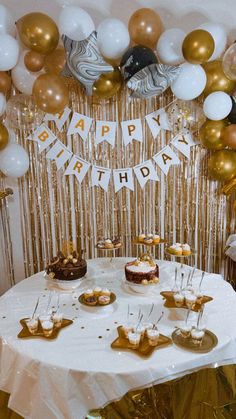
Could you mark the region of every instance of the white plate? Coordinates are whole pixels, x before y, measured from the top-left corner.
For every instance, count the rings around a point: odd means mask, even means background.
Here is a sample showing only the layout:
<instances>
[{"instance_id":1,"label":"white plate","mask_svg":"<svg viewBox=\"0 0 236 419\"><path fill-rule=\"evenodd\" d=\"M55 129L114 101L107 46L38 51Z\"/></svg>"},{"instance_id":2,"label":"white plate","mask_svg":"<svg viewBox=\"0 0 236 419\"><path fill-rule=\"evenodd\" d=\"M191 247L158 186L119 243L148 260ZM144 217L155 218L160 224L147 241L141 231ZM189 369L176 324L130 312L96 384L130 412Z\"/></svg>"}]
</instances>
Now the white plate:
<instances>
[{"instance_id":1,"label":"white plate","mask_svg":"<svg viewBox=\"0 0 236 419\"><path fill-rule=\"evenodd\" d=\"M67 291L72 291L76 289L86 280L85 277L80 278L78 279L65 281L56 279L51 279L45 271L44 276L45 280L46 279L48 287L52 289Z\"/></svg>"},{"instance_id":2,"label":"white plate","mask_svg":"<svg viewBox=\"0 0 236 419\"><path fill-rule=\"evenodd\" d=\"M153 283L145 285L141 284L132 283L132 282L126 280L126 278L124 278L124 283L133 291L140 294L146 294L153 291L159 284L160 283Z\"/></svg>"}]
</instances>

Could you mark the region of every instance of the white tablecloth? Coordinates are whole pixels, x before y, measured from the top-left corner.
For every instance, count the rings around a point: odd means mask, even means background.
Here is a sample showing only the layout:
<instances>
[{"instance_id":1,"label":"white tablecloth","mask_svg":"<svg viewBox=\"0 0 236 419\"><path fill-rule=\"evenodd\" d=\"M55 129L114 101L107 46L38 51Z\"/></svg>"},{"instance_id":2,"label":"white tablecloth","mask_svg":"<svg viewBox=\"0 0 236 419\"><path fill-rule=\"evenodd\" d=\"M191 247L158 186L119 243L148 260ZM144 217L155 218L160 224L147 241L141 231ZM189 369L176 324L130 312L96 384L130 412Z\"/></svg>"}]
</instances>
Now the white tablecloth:
<instances>
[{"instance_id":1,"label":"white tablecloth","mask_svg":"<svg viewBox=\"0 0 236 419\"><path fill-rule=\"evenodd\" d=\"M39 273L21 282L0 298L0 389L10 393L9 407L26 418L39 419L82 419L90 409L101 407L112 401L119 399L129 390L168 381L207 366L215 367L236 362L236 295L233 289L220 275L206 274L203 284L203 292L215 299L205 306L208 328L217 335L219 342L217 347L208 354L198 354L184 351L173 345L155 351L149 359L139 358L135 353L111 350L110 345L117 336L117 326L125 321L129 302L131 311L136 315L140 304L143 311L148 311L154 301L156 317L163 309L163 299L158 293L173 281L175 264L170 262L159 262L161 283L152 293L144 296L136 294L128 289L122 282L124 275L124 265L130 258L118 258L113 261L111 267L109 260L101 258L88 261L88 269L87 278L74 293L61 293L61 304L65 317L74 319L74 324L61 331L57 339L53 341L46 341L42 339L21 340L16 337L21 328L18 320L31 314L38 296L42 294L40 310L46 304L48 293L43 273ZM117 294L116 303L103 308L83 307L78 301L78 295L86 288L96 285L107 286ZM164 309L165 314L160 326L161 332L169 336L179 321L185 319L186 309ZM194 277L194 285L200 280L201 272L197 270Z\"/></svg>"}]
</instances>

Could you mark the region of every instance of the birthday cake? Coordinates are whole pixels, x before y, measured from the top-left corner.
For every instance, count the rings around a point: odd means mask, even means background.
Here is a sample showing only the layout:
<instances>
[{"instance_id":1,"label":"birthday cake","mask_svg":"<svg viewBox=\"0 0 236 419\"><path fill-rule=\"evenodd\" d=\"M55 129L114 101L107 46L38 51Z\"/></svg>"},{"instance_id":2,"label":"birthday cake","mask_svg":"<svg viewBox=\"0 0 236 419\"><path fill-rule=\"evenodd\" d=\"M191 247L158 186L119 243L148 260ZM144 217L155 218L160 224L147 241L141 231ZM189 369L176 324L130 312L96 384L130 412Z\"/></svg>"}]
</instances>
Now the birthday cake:
<instances>
[{"instance_id":1,"label":"birthday cake","mask_svg":"<svg viewBox=\"0 0 236 419\"><path fill-rule=\"evenodd\" d=\"M159 283L159 270L158 266L155 262L150 255L145 254L131 262L128 262L125 266L125 271L126 281L138 284L147 285L153 283Z\"/></svg>"},{"instance_id":2,"label":"birthday cake","mask_svg":"<svg viewBox=\"0 0 236 419\"><path fill-rule=\"evenodd\" d=\"M48 276L52 279L56 279L66 281L75 280L84 277L87 271L87 264L80 254L74 250L71 254L67 255L67 256L60 251L52 260L48 265L46 269Z\"/></svg>"}]
</instances>

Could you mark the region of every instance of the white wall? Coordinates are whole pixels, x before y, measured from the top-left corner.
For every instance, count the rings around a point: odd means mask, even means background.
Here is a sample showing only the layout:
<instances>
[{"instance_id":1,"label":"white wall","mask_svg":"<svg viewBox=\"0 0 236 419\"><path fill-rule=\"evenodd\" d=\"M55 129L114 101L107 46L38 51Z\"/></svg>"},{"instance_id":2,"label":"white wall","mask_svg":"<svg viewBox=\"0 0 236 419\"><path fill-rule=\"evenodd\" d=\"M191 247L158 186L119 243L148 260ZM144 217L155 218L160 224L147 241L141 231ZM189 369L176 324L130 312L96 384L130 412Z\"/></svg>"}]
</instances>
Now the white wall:
<instances>
[{"instance_id":1,"label":"white wall","mask_svg":"<svg viewBox=\"0 0 236 419\"><path fill-rule=\"evenodd\" d=\"M9 7L16 20L21 16L31 11L40 11L48 14L57 21L60 10L62 6L72 4L81 6L89 12L97 25L103 19L110 16L116 17L121 19L127 23L131 14L137 9L141 7L153 7L160 15L166 28L175 27L180 27L189 31L205 21L210 20L222 23L227 27L230 43L236 39L236 0L132 0L3 0L2 3ZM24 274L20 224L20 219L19 198L16 184L14 185L9 182L9 186L14 187L14 198L9 199L9 207L11 223L15 275L16 281L22 280ZM0 270L0 283L6 283L5 278L6 273ZM0 248L0 260L2 259L1 250Z\"/></svg>"}]
</instances>

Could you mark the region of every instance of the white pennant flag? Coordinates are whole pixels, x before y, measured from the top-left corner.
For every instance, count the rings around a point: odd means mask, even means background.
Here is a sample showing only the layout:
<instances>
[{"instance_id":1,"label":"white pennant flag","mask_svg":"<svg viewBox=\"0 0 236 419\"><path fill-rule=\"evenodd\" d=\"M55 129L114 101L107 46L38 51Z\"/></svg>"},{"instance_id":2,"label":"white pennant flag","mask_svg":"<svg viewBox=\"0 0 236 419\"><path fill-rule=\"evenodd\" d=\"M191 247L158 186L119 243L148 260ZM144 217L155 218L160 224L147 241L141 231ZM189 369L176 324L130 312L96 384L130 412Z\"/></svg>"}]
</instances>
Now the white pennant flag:
<instances>
[{"instance_id":1,"label":"white pennant flag","mask_svg":"<svg viewBox=\"0 0 236 419\"><path fill-rule=\"evenodd\" d=\"M111 169L95 166L93 166L91 175L92 185L90 186L99 186L107 192L109 184L111 173Z\"/></svg>"},{"instance_id":2,"label":"white pennant flag","mask_svg":"<svg viewBox=\"0 0 236 419\"><path fill-rule=\"evenodd\" d=\"M86 141L93 119L81 114L74 112L72 117L71 122L68 129L67 135L70 135L78 133L84 141Z\"/></svg>"},{"instance_id":3,"label":"white pennant flag","mask_svg":"<svg viewBox=\"0 0 236 419\"><path fill-rule=\"evenodd\" d=\"M166 175L168 174L169 170L169 169L172 165L176 165L180 164L180 161L178 157L170 147L171 146L166 146L158 153L152 157L156 163L161 169L164 173Z\"/></svg>"},{"instance_id":4,"label":"white pennant flag","mask_svg":"<svg viewBox=\"0 0 236 419\"><path fill-rule=\"evenodd\" d=\"M67 106L61 113L53 114L46 114L44 118L44 121L54 121L59 131L61 131L64 124L69 117L69 116L71 112L71 108L70 110Z\"/></svg>"},{"instance_id":5,"label":"white pennant flag","mask_svg":"<svg viewBox=\"0 0 236 419\"><path fill-rule=\"evenodd\" d=\"M133 168L141 188L144 188L145 184L150 180L159 181L159 178L157 174L154 166L150 159L138 165Z\"/></svg>"},{"instance_id":6,"label":"white pennant flag","mask_svg":"<svg viewBox=\"0 0 236 419\"><path fill-rule=\"evenodd\" d=\"M113 147L114 147L116 134L116 126L117 126L116 122L110 121L96 121L96 129L95 140L95 144L98 144L104 141L107 141Z\"/></svg>"},{"instance_id":7,"label":"white pennant flag","mask_svg":"<svg viewBox=\"0 0 236 419\"><path fill-rule=\"evenodd\" d=\"M52 131L48 128L46 124L44 124L44 123L40 125L28 139L35 141L36 141L39 147L39 151L40 153L43 151L56 140L56 137Z\"/></svg>"},{"instance_id":8,"label":"white pennant flag","mask_svg":"<svg viewBox=\"0 0 236 419\"><path fill-rule=\"evenodd\" d=\"M193 139L191 134L188 132L184 132L176 135L171 141L171 142L176 149L178 150L189 159L190 157L191 148L192 146L196 146L196 144Z\"/></svg>"},{"instance_id":9,"label":"white pennant flag","mask_svg":"<svg viewBox=\"0 0 236 419\"><path fill-rule=\"evenodd\" d=\"M141 142L143 141L143 135L142 128L142 124L140 119L136 119L134 120L130 120L121 122L122 131L123 135L124 145L126 146L134 140Z\"/></svg>"},{"instance_id":10,"label":"white pennant flag","mask_svg":"<svg viewBox=\"0 0 236 419\"><path fill-rule=\"evenodd\" d=\"M157 137L161 129L166 130L171 130L171 128L166 111L162 108L147 115L146 116L145 118L152 133L154 140Z\"/></svg>"},{"instance_id":11,"label":"white pennant flag","mask_svg":"<svg viewBox=\"0 0 236 419\"><path fill-rule=\"evenodd\" d=\"M134 181L133 177L132 168L129 168L125 169L117 169L113 170L113 176L114 180L115 192L117 192L124 187L125 187L133 191L134 189Z\"/></svg>"},{"instance_id":12,"label":"white pennant flag","mask_svg":"<svg viewBox=\"0 0 236 419\"><path fill-rule=\"evenodd\" d=\"M85 176L89 169L90 165L88 162L75 155L74 154L64 174L65 175L75 175L77 179L80 183L82 182Z\"/></svg>"},{"instance_id":13,"label":"white pennant flag","mask_svg":"<svg viewBox=\"0 0 236 419\"><path fill-rule=\"evenodd\" d=\"M61 141L57 140L53 145L51 149L47 152L46 157L47 158L53 160L55 160L58 171L71 157L72 155L72 153Z\"/></svg>"}]
</instances>

